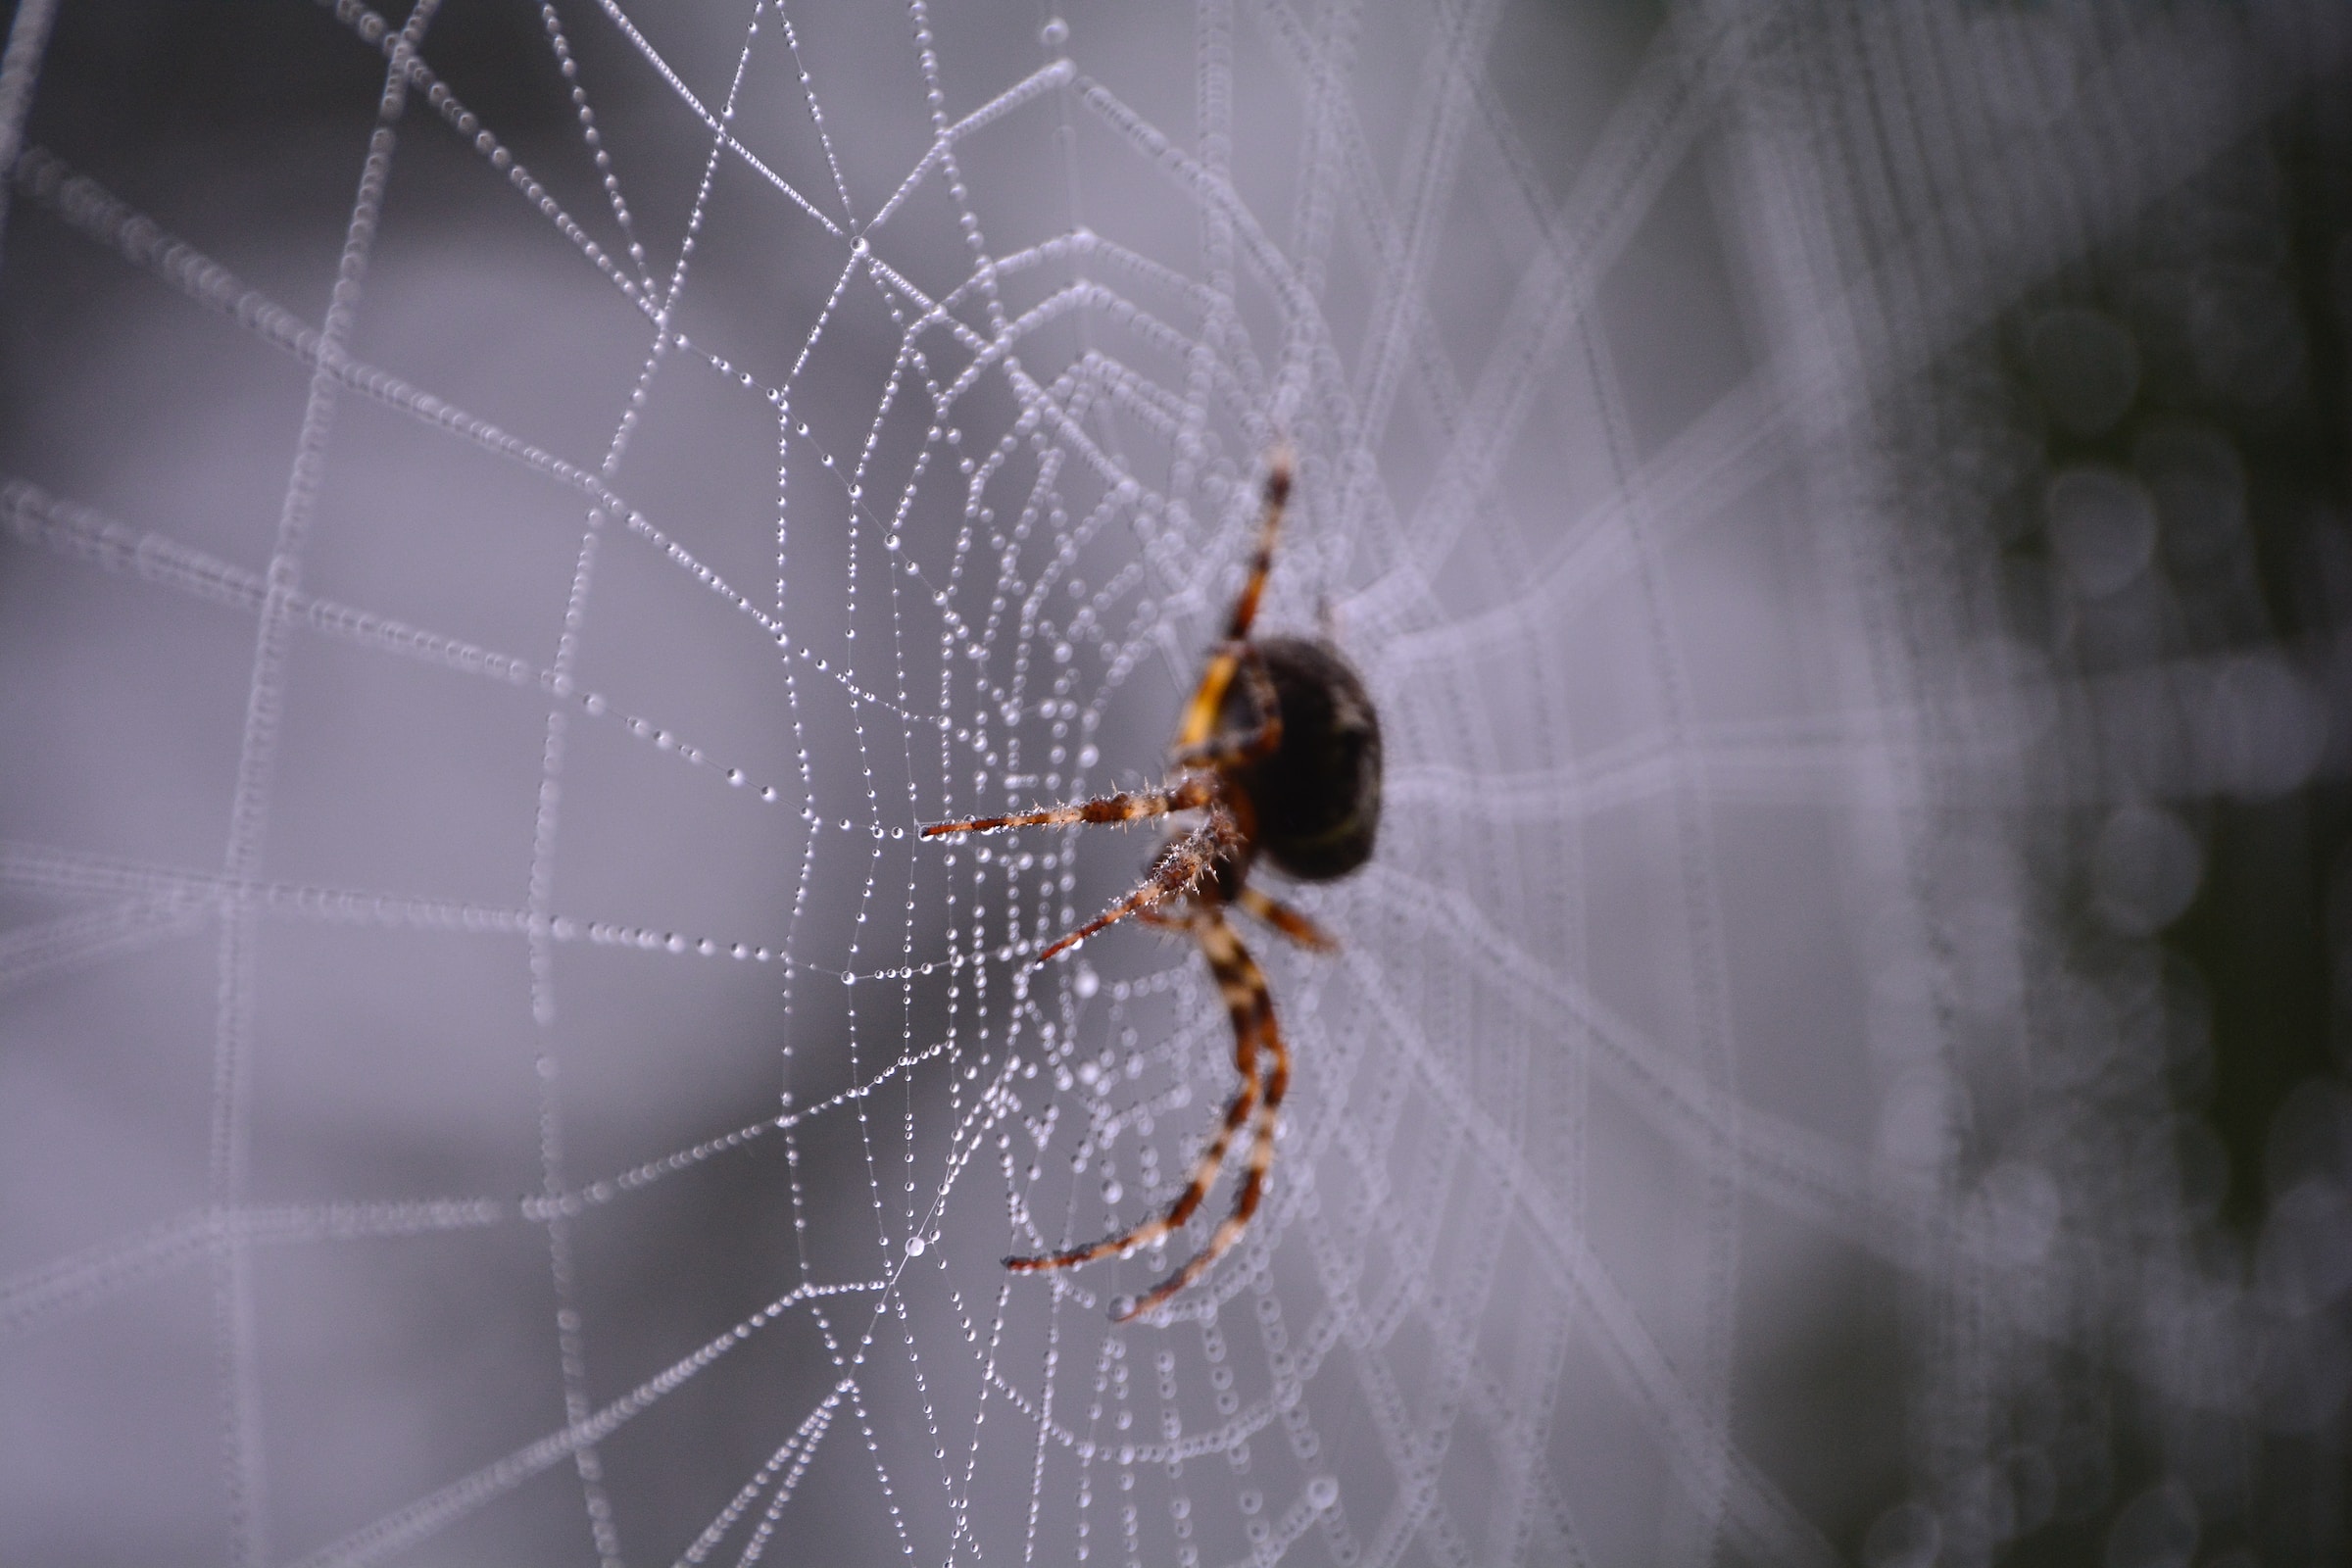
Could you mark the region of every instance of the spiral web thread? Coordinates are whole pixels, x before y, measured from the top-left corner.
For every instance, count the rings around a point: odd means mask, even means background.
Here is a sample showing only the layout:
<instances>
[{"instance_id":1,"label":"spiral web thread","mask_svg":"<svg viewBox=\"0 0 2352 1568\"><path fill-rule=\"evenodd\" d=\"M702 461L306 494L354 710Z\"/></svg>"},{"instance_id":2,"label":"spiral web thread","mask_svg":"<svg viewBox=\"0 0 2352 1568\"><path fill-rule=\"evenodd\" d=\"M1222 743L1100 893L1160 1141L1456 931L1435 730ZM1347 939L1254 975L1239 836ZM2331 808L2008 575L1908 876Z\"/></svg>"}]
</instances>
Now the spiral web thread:
<instances>
[{"instance_id":1,"label":"spiral web thread","mask_svg":"<svg viewBox=\"0 0 2352 1568\"><path fill-rule=\"evenodd\" d=\"M399 18L341 0L330 14L384 69L323 316L306 318L21 131L51 14L20 8L0 79L9 242L46 220L300 368L307 386L271 544L247 566L17 477L0 498L14 541L239 613L253 628L224 854L214 867L21 840L0 848L0 880L75 906L0 936L0 987L210 941L208 1159L184 1213L19 1271L0 1286L0 1324L29 1338L180 1273L203 1277L228 1556L237 1563L427 1560L514 1499L570 1487L559 1549L611 1562L895 1550L922 1562L1837 1561L1848 1527L1788 1479L1800 1439L1740 1409L1747 1295L1783 1225L1870 1262L1908 1304L1903 1487L1927 1501L1951 1560L1982 1560L2003 1535L1980 1483L2031 1329L1958 1135L1889 1145L1951 1054L1937 882L1967 851L1943 814L2017 745L2008 686L1949 684L1965 629L1919 608L1917 561L1889 550L1891 406L1934 426L1939 372L2037 285L2131 226L2294 90L2240 30L2114 6L1990 29L1947 13L1684 5L1638 44L1572 167L1553 169L1494 64L1516 15L1484 1L1418 14L1205 0L1140 52L1109 24L1097 68L1086 19L893 18L894 97L830 63L842 27L761 0L721 48L619 3L545 9L542 44L577 114L567 160L528 168L435 68L433 0ZM1358 878L1299 898L1343 942L1336 959L1290 953L1253 928L1298 1065L1271 1198L1241 1248L1156 1323L1113 1330L1104 1311L1181 1251L1016 1282L998 1257L1083 1242L1168 1200L1229 1088L1229 1025L1196 956L1124 932L1042 970L1027 958L1120 887L1143 846L1059 833L919 845L918 823L1102 791L1153 775L1160 734L1239 576L1269 446L1300 453L1268 618L1331 628L1382 704L1392 760L1382 853ZM254 1195L252 1132L269 931L280 923L432 933L517 959L536 1092L533 1194L274 1202ZM444 1453L445 1477L385 1506L285 1496L262 1367L282 1336L256 1270L273 1250L476 1231L533 1236L557 1420L520 1445ZM321 641L504 691L534 729L538 791L514 903L275 880L267 865L290 675ZM536 437L364 353L370 261L415 143L453 142L638 334L602 453ZM585 515L541 651L509 653L306 587L323 484L366 405L529 476ZM780 1108L605 1168L583 1165L565 1094L584 1010L566 977L627 957L758 971ZM753 927L577 910L565 875L602 853L564 814L613 735L667 769L655 811L697 812L723 781L787 871ZM722 1167L761 1195L750 1237L777 1288L678 1318L716 1326L664 1357L615 1365L603 1226ZM1873 972L1927 977L1855 1023L1797 1040L1746 969L1777 902L1726 886L1776 812L1835 822L1827 944ZM612 577L650 564L691 592L687 619L758 642L782 703L710 735L594 683ZM1694 212L1725 263L1711 297L1748 337L1721 383L1677 403L1611 290L1654 224ZM685 516L639 492L632 447L681 381L722 397L765 442L769 515ZM1685 574L1776 508L1814 583L1776 607L1811 627L1744 649L1698 632ZM776 264L816 286L784 353L698 300L695 242L750 209L788 236ZM686 1391L716 1391L766 1345L788 1364L728 1442L627 1437ZM671 164L605 134L592 60L685 118ZM1899 1057L1904 1093L1825 1105L1769 1084L1882 1073ZM1722 667L1779 653L1813 674L1727 702ZM2129 1245L2068 1197L2076 1259ZM2068 89L2021 117L2016 94L2056 48ZM673 1050L649 1010L628 1050Z\"/></svg>"}]
</instances>

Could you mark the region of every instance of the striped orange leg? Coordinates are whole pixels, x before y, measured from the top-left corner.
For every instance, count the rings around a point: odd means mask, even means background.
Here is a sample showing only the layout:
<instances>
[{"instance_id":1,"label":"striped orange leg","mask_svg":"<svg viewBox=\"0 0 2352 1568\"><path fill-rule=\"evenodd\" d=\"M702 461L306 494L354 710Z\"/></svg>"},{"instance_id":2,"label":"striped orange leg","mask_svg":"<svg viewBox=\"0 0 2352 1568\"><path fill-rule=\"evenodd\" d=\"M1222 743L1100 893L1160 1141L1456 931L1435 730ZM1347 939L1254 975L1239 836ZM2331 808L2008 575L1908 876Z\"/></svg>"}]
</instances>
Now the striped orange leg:
<instances>
[{"instance_id":1,"label":"striped orange leg","mask_svg":"<svg viewBox=\"0 0 2352 1568\"><path fill-rule=\"evenodd\" d=\"M1078 1249L1044 1255L1007 1257L1004 1266L1015 1272L1040 1272L1076 1266L1158 1241L1184 1224L1204 1200L1235 1136L1253 1114L1259 1101L1257 1011L1266 1004L1262 982L1253 995L1245 978L1218 974L1219 982L1233 1019L1235 1034L1235 1068L1240 1081L1220 1128L1199 1158L1187 1188L1164 1213L1129 1231Z\"/></svg>"},{"instance_id":2,"label":"striped orange leg","mask_svg":"<svg viewBox=\"0 0 2352 1568\"><path fill-rule=\"evenodd\" d=\"M1274 547L1292 484L1293 461L1287 446L1278 446L1270 457L1265 486L1260 535L1250 572L1230 613L1224 645L1207 664L1178 732L1176 748L1180 755L1201 746L1212 732L1227 690L1240 662L1234 646L1247 642L1272 564Z\"/></svg>"},{"instance_id":3,"label":"striped orange leg","mask_svg":"<svg viewBox=\"0 0 2352 1568\"><path fill-rule=\"evenodd\" d=\"M928 838L971 832L984 833L1018 827L1079 823L1118 823L1159 816L1208 804L1214 793L1214 780L1195 774L1156 791L1122 793L1016 814L938 823L921 828L919 837Z\"/></svg>"},{"instance_id":4,"label":"striped orange leg","mask_svg":"<svg viewBox=\"0 0 2352 1568\"><path fill-rule=\"evenodd\" d=\"M1337 951L1339 943L1308 917L1250 887L1244 887L1238 901L1242 907L1294 942L1312 951L1328 953Z\"/></svg>"},{"instance_id":5,"label":"striped orange leg","mask_svg":"<svg viewBox=\"0 0 2352 1568\"><path fill-rule=\"evenodd\" d=\"M1230 928L1215 913L1204 913L1194 927L1236 1022L1237 1039L1253 1034L1266 1052L1262 1082L1257 1088L1256 1126L1249 1165L1231 1212L1217 1227L1205 1245L1171 1275L1113 1317L1122 1323L1153 1310L1200 1278L1245 1233L1262 1200L1274 1155L1278 1111L1287 1090L1290 1068L1289 1054L1277 1027L1270 995L1261 971ZM1214 1170L1203 1171L1170 1214L1170 1230L1197 1206ZM1213 1151L1221 1160L1242 1103L1239 1097Z\"/></svg>"},{"instance_id":6,"label":"striped orange leg","mask_svg":"<svg viewBox=\"0 0 2352 1568\"><path fill-rule=\"evenodd\" d=\"M1270 455L1264 491L1260 535L1250 573L1232 611L1226 635L1226 641L1244 641L1249 635L1271 565L1277 533L1285 511L1293 479L1293 457L1287 445L1277 445Z\"/></svg>"},{"instance_id":7,"label":"striped orange leg","mask_svg":"<svg viewBox=\"0 0 2352 1568\"><path fill-rule=\"evenodd\" d=\"M1141 884L1097 918L1057 939L1038 956L1037 962L1044 963L1117 921L1189 894L1210 875L1218 858L1240 848L1240 833L1229 812L1215 806L1198 828L1166 844L1153 858Z\"/></svg>"},{"instance_id":8,"label":"striped orange leg","mask_svg":"<svg viewBox=\"0 0 2352 1568\"><path fill-rule=\"evenodd\" d=\"M1283 730L1279 699L1260 654L1247 641L1226 645L1214 659L1233 661L1238 674L1248 688L1258 720L1255 728L1236 737L1214 737L1176 752L1173 763L1180 768L1224 768L1247 764L1271 755L1280 746Z\"/></svg>"}]
</instances>

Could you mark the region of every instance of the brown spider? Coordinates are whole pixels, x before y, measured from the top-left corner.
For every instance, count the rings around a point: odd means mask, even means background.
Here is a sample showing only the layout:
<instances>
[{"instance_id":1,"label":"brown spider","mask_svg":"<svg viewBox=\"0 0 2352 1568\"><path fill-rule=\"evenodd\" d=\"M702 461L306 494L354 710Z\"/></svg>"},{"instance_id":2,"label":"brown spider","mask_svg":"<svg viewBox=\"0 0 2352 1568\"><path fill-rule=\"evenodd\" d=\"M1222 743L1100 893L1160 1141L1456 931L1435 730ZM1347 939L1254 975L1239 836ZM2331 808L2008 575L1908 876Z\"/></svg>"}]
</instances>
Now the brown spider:
<instances>
[{"instance_id":1,"label":"brown spider","mask_svg":"<svg viewBox=\"0 0 2352 1568\"><path fill-rule=\"evenodd\" d=\"M1113 1315L1123 1322L1153 1309L1194 1282L1240 1238L1260 1202L1273 1157L1277 1115L1288 1085L1290 1060L1262 973L1223 916L1236 905L1307 949L1328 952L1337 945L1310 919L1246 884L1259 853L1300 881L1336 880L1362 865L1372 853L1381 807L1382 750L1377 714L1356 672L1327 641L1250 635L1292 482L1290 454L1278 448L1268 463L1259 544L1221 643L1209 657L1172 746L1173 778L1154 791L1117 794L1023 813L937 824L922 829L922 837L1071 823L1117 823L1198 810L1198 825L1170 832L1134 890L1092 921L1060 937L1038 956L1041 964L1124 917L1190 933L1200 945L1232 1017L1240 1085L1184 1191L1164 1213L1120 1235L1063 1252L1004 1259L1012 1271L1033 1272L1072 1267L1158 1241L1184 1225L1203 1201L1238 1132L1255 1116L1250 1160L1231 1213L1178 1271Z\"/></svg>"}]
</instances>

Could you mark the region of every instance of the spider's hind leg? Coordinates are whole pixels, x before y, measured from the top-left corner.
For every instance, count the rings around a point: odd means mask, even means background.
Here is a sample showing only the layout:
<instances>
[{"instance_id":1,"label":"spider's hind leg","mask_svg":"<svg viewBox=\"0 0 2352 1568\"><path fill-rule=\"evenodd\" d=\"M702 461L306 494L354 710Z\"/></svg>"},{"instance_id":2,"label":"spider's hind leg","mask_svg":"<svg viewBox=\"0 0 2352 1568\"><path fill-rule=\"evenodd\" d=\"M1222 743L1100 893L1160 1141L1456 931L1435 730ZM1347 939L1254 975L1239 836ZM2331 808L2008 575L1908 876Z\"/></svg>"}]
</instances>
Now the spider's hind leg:
<instances>
[{"instance_id":1,"label":"spider's hind leg","mask_svg":"<svg viewBox=\"0 0 2352 1568\"><path fill-rule=\"evenodd\" d=\"M1218 1130L1197 1161L1189 1184L1167 1210L1128 1231L1090 1245L1057 1253L1005 1258L1005 1268L1018 1272L1040 1272L1077 1266L1160 1240L1185 1224L1205 1199L1234 1138L1257 1108L1260 1096L1256 1013L1262 1005L1271 1017L1261 982L1253 998L1245 983L1238 993L1221 972L1218 979L1233 1016L1236 1037L1235 1067L1241 1081ZM1195 921L1195 931L1201 931L1201 921ZM1165 1297L1154 1292L1153 1303Z\"/></svg>"},{"instance_id":2,"label":"spider's hind leg","mask_svg":"<svg viewBox=\"0 0 2352 1568\"><path fill-rule=\"evenodd\" d=\"M1247 1085L1228 1111L1227 1121L1160 1234L1181 1224L1200 1202L1247 1109L1245 1100L1255 1101L1256 1127L1249 1165L1232 1209L1200 1250L1164 1280L1114 1316L1123 1323L1154 1309L1200 1278L1245 1233L1262 1200L1273 1159L1279 1108L1287 1091L1291 1059L1276 1023L1270 993L1254 960L1223 920L1212 913L1202 915L1194 927L1235 1022L1238 1061L1263 1062L1257 1083Z\"/></svg>"},{"instance_id":3,"label":"spider's hind leg","mask_svg":"<svg viewBox=\"0 0 2352 1568\"><path fill-rule=\"evenodd\" d=\"M1238 901L1242 907L1294 942L1312 951L1329 953L1338 951L1339 943L1309 917L1251 887L1244 887Z\"/></svg>"}]
</instances>

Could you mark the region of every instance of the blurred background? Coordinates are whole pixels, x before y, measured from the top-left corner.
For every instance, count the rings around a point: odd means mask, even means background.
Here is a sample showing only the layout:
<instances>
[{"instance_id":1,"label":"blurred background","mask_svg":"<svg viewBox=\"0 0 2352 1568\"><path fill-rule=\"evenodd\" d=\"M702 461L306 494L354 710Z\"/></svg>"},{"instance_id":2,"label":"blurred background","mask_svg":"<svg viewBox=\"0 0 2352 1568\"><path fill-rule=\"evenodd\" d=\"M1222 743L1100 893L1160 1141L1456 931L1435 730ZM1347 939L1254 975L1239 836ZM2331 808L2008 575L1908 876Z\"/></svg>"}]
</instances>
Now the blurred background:
<instances>
[{"instance_id":1,"label":"blurred background","mask_svg":"<svg viewBox=\"0 0 2352 1568\"><path fill-rule=\"evenodd\" d=\"M2308 1564L2352 1553L2352 20L2332 4L1583 5L1527 0L849 5L18 3L0 59L0 1560L33 1562L1868 1563ZM1153 1322L1109 1323L1183 1249L1015 1279L1003 1256L1091 1241L1168 1203L1232 1088L1232 1030L1191 948L1126 928L1042 968L1032 955L1128 887L1153 840L1114 830L919 843L920 823L1150 783L1246 563L1268 451L1283 440L1299 471L1261 625L1329 636L1365 674L1388 741L1380 852L1346 882L1280 890L1341 939L1320 956L1245 923L1296 1058L1271 1193L1242 1245Z\"/></svg>"}]
</instances>

